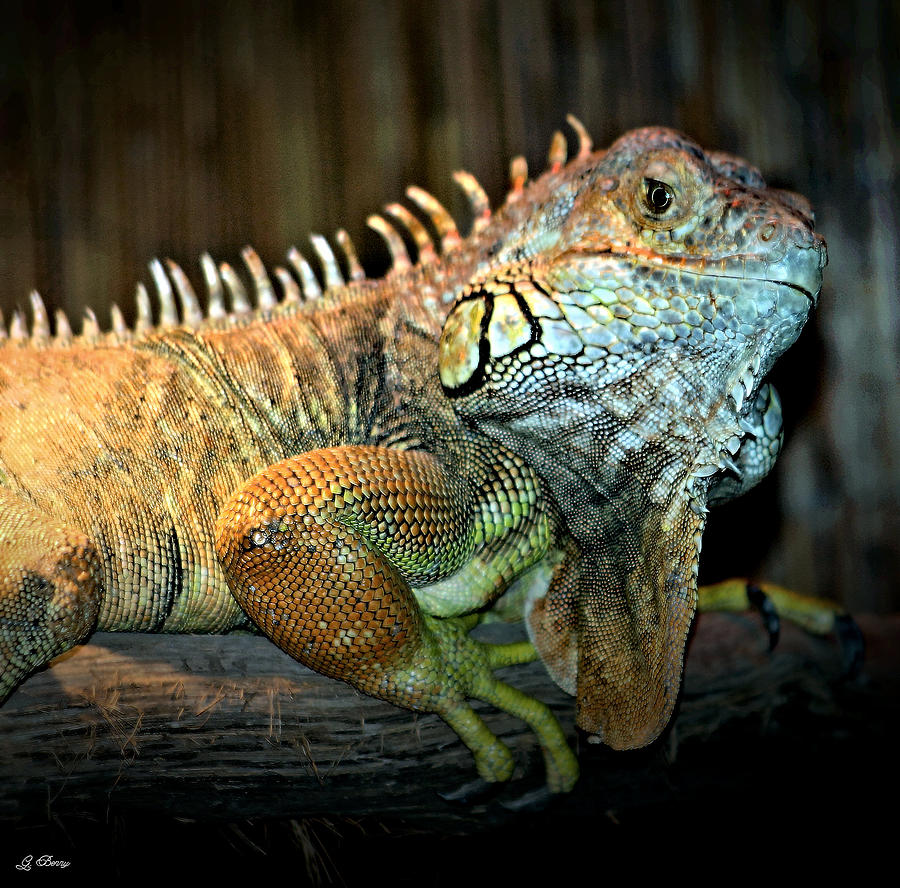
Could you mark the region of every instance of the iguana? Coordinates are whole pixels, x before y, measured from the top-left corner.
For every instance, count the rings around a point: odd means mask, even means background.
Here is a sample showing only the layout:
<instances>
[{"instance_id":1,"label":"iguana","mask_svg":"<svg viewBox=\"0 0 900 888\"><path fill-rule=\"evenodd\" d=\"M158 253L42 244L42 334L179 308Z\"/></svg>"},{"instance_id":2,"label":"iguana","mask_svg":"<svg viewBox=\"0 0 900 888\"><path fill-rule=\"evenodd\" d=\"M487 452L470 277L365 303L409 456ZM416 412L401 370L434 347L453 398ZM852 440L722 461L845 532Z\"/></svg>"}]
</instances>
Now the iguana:
<instances>
[{"instance_id":1,"label":"iguana","mask_svg":"<svg viewBox=\"0 0 900 888\"><path fill-rule=\"evenodd\" d=\"M210 300L205 313L180 267L151 264L162 310L154 326L147 289L138 286L137 323L129 330L115 306L111 333L103 333L90 311L79 336L59 314L53 335L41 297L32 294L33 324L15 314L0 350L0 690L4 698L23 677L98 630L215 633L254 625L296 660L393 704L438 713L473 751L478 772L488 782L510 778L513 757L466 702L478 698L528 721L542 744L550 790L567 791L577 779L578 765L551 710L493 677L495 668L540 657L559 686L576 696L577 724L594 740L624 749L651 743L668 722L678 693L686 638L697 606L697 565L708 505L747 490L770 470L781 443L780 402L763 377L799 334L818 297L827 252L805 198L766 186L759 172L740 158L706 150L669 128L640 128L596 153L582 124L570 117L580 145L571 160L561 133L553 137L549 170L528 185L524 160L515 159L507 201L496 213L473 176L455 174L473 209L473 231L463 239L448 212L422 189L407 191L421 215L397 203L369 221L386 239L393 267L382 280L367 279L344 231L337 257L324 237L312 236L323 281L297 250L288 253L292 270L276 269L281 298L255 253L244 251L257 295L254 308L235 269L201 257ZM487 611L525 617L530 641L488 646L467 634ZM774 589L775 604L820 632L832 628L838 610ZM701 591L710 607L746 605L742 583Z\"/></svg>"}]
</instances>

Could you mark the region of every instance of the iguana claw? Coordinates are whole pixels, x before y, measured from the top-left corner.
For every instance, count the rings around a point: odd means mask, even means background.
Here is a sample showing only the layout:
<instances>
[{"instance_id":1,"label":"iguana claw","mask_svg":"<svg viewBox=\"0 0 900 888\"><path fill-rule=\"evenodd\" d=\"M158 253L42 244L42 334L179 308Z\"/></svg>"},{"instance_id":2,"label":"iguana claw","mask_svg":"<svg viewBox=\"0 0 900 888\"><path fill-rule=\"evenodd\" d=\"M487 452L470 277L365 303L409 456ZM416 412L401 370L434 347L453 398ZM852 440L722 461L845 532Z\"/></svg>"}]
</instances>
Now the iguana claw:
<instances>
[{"instance_id":1,"label":"iguana claw","mask_svg":"<svg viewBox=\"0 0 900 888\"><path fill-rule=\"evenodd\" d=\"M850 614L846 613L835 616L835 630L840 643L844 665L844 676L848 679L856 678L861 672L865 658L865 649L864 638L859 626Z\"/></svg>"},{"instance_id":2,"label":"iguana claw","mask_svg":"<svg viewBox=\"0 0 900 888\"><path fill-rule=\"evenodd\" d=\"M846 678L854 678L860 673L864 659L864 643L862 634L855 620L834 602L804 596L785 588L769 583L755 584L739 579L731 579L716 584L700 587L698 608L701 612L746 610L748 603L761 614L769 637L769 649L773 649L779 640L781 619L788 620L814 635L836 635L840 643Z\"/></svg>"},{"instance_id":3,"label":"iguana claw","mask_svg":"<svg viewBox=\"0 0 900 888\"><path fill-rule=\"evenodd\" d=\"M760 614L769 637L769 651L774 650L780 638L780 618L771 600L760 587L752 583L747 583L746 592L749 603Z\"/></svg>"},{"instance_id":4,"label":"iguana claw","mask_svg":"<svg viewBox=\"0 0 900 888\"><path fill-rule=\"evenodd\" d=\"M441 798L450 804L462 806L470 806L477 803L483 803L496 796L502 784L494 781L489 781L479 777L475 780L469 781L450 791L437 793Z\"/></svg>"}]
</instances>

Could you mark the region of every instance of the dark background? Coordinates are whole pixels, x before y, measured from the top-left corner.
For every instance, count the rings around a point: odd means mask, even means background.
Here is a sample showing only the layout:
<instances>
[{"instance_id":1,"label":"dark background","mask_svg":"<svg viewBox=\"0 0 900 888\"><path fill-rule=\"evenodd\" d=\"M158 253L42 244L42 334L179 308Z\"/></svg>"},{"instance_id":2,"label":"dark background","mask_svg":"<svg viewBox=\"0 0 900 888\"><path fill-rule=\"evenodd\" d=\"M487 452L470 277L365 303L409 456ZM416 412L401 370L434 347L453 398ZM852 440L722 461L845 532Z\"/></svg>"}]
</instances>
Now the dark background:
<instances>
[{"instance_id":1,"label":"dark background","mask_svg":"<svg viewBox=\"0 0 900 888\"><path fill-rule=\"evenodd\" d=\"M85 305L93 306L105 328L111 300L131 316L134 286L155 254L178 260L200 286L197 258L202 250L239 265L239 249L251 242L270 267L313 232L347 227L371 273L385 269L385 250L363 221L414 182L429 189L466 223L466 208L449 175L460 167L476 174L496 205L503 198L509 158L522 153L536 172L542 169L552 133L574 112L603 147L631 126L662 123L684 130L705 146L744 155L773 182L809 196L831 253L818 312L775 373L787 421L787 446L773 476L750 496L713 514L704 543L704 579L747 573L842 602L857 613L900 610L900 486L898 352L897 114L900 107L900 5L895 2L572 2L410 2L6 4L0 36L0 302L7 319L36 287L50 308L65 307L75 325Z\"/></svg>"}]
</instances>

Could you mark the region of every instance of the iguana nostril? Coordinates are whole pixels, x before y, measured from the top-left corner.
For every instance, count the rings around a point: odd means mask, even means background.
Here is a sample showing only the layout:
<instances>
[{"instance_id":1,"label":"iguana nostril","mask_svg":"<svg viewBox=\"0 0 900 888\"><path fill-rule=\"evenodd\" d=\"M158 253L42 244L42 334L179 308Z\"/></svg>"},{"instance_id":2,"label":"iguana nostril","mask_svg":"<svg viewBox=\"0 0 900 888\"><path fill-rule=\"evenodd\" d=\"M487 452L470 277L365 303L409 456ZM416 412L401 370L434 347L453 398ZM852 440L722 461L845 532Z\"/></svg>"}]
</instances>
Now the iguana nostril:
<instances>
[{"instance_id":1,"label":"iguana nostril","mask_svg":"<svg viewBox=\"0 0 900 888\"><path fill-rule=\"evenodd\" d=\"M770 222L763 226L760 232L760 238L765 242L770 241L777 231L775 223Z\"/></svg>"}]
</instances>

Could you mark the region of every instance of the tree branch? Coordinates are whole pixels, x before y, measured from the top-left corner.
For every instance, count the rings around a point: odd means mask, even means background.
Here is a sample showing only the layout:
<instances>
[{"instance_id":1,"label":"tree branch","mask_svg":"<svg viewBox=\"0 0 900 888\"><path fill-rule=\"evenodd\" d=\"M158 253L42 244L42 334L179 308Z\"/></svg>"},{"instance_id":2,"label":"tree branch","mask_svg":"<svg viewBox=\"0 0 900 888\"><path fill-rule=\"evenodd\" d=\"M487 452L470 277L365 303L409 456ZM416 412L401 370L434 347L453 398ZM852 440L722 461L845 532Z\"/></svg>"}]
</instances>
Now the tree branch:
<instances>
[{"instance_id":1,"label":"tree branch","mask_svg":"<svg viewBox=\"0 0 900 888\"><path fill-rule=\"evenodd\" d=\"M0 711L0 819L165 810L175 816L208 820L329 816L414 818L421 824L465 826L508 817L516 806L492 804L490 797L470 806L452 806L440 797L476 779L471 756L449 728L434 715L414 714L367 697L298 665L261 636L179 636L97 633L89 643L59 658L51 667L25 681ZM770 655L762 628L752 615L703 615L691 644L682 697L673 728L647 752L625 754L580 744L583 780L564 804L576 807L599 789L614 804L641 804L640 794L687 749L721 749L728 760L727 744L737 731L761 739L791 706L815 713L817 737L843 722L849 693L852 706L876 706L878 701L860 700L863 685L841 683L841 656L835 639L816 639L786 625L779 646ZM517 719L476 704L489 726L511 746L518 762L517 780L497 794L518 800L542 786L543 765L534 736ZM499 673L524 691L549 702L575 743L572 700L555 687L537 663ZM883 676L895 675L900 621L886 618L863 623L871 653L868 668Z\"/></svg>"}]
</instances>

